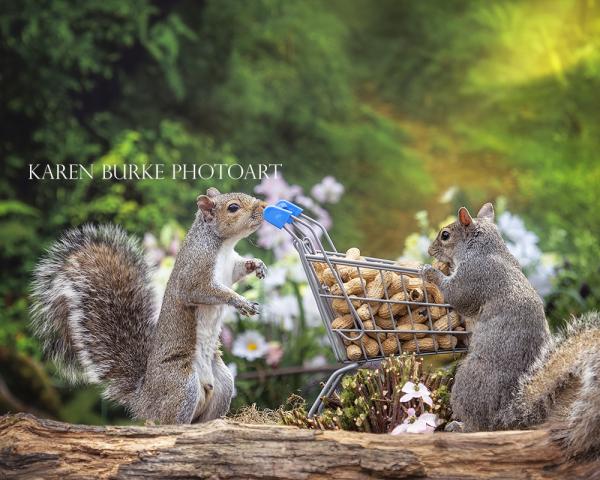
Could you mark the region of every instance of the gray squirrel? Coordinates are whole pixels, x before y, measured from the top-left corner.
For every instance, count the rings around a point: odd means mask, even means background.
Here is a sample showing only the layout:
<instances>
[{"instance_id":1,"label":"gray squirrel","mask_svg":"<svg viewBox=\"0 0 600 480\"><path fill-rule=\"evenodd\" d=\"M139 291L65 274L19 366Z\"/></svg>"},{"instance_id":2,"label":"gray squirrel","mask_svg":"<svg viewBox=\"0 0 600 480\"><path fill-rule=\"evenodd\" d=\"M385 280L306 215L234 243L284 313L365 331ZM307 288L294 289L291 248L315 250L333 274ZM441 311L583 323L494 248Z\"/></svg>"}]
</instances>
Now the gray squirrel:
<instances>
[{"instance_id":1,"label":"gray squirrel","mask_svg":"<svg viewBox=\"0 0 600 480\"><path fill-rule=\"evenodd\" d=\"M258 314L259 306L230 289L231 285L253 271L261 279L267 271L260 259L244 259L234 251L235 243L256 231L263 221L264 202L243 193L221 194L216 188L210 188L205 195L198 196L196 215L177 256L157 319L150 279L151 273L139 244L114 225L96 227L89 225L68 231L53 245L35 269L32 291L32 320L35 331L42 341L44 349L69 380L104 384L104 396L121 404L136 418L165 423L186 423L206 421L223 415L228 411L233 392L233 379L220 354L219 337L224 309L228 304L247 316Z\"/></svg>"},{"instance_id":2,"label":"gray squirrel","mask_svg":"<svg viewBox=\"0 0 600 480\"><path fill-rule=\"evenodd\" d=\"M542 424L549 428L553 439L561 444L568 457L600 456L600 315L593 311L575 319L559 335L551 336L546 322L542 300L522 272L518 262L509 251L494 222L493 204L486 203L474 219L464 207L459 210L457 221L441 229L428 251L431 256L450 265L449 277L429 265L423 268L424 279L439 286L446 300L460 314L472 320L473 328L467 355L458 366L451 395L451 405L455 418L462 421L464 431L528 428Z\"/></svg>"}]
</instances>

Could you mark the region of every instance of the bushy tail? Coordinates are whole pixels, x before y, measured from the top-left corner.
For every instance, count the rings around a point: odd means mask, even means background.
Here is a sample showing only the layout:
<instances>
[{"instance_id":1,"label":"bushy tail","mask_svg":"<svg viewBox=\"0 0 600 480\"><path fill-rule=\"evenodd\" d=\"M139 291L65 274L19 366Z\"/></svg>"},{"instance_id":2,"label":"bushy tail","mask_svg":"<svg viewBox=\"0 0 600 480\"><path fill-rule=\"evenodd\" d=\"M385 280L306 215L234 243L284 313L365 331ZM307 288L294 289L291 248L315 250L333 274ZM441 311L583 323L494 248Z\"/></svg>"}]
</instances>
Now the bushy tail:
<instances>
[{"instance_id":1,"label":"bushy tail","mask_svg":"<svg viewBox=\"0 0 600 480\"><path fill-rule=\"evenodd\" d=\"M55 361L60 371L69 380L106 384L105 396L124 403L133 395L144 373L155 319L155 299L150 280L150 271L138 242L128 236L119 227L111 225L99 226L86 225L66 232L49 250L45 258L40 261L34 272L31 313L34 330L41 340L45 354Z\"/></svg>"},{"instance_id":2,"label":"bushy tail","mask_svg":"<svg viewBox=\"0 0 600 480\"><path fill-rule=\"evenodd\" d=\"M566 455L570 457L581 456L600 457L600 313L590 312L573 320L556 338L540 357L529 375L522 379L517 399L517 403L525 425L534 425L544 421L551 432L553 439L563 446Z\"/></svg>"}]
</instances>

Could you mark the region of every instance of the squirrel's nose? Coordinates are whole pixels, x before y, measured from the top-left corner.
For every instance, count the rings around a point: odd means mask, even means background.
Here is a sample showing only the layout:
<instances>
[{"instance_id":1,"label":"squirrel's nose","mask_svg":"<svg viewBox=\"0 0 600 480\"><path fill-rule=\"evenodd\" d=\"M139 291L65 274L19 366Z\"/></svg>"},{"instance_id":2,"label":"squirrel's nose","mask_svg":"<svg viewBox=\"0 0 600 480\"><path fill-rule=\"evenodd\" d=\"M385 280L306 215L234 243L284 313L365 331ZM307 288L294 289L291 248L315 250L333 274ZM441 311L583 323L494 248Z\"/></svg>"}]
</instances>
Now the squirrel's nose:
<instances>
[{"instance_id":1,"label":"squirrel's nose","mask_svg":"<svg viewBox=\"0 0 600 480\"><path fill-rule=\"evenodd\" d=\"M267 203L263 201L259 201L259 208L263 210L269 205Z\"/></svg>"}]
</instances>

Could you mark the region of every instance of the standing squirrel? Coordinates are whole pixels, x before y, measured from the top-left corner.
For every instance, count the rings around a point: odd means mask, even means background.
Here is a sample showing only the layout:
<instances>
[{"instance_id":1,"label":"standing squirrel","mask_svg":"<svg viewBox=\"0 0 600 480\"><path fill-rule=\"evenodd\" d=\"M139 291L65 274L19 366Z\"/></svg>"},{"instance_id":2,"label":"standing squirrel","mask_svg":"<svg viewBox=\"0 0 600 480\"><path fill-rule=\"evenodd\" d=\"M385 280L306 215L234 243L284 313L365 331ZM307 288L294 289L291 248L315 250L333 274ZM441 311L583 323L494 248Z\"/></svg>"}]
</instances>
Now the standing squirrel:
<instances>
[{"instance_id":1,"label":"standing squirrel","mask_svg":"<svg viewBox=\"0 0 600 480\"><path fill-rule=\"evenodd\" d=\"M243 315L257 315L259 306L230 289L231 285L253 271L261 279L267 271L260 259L245 260L233 250L237 242L256 231L262 223L265 202L241 193L221 194L216 188L209 188L206 195L198 196L196 217L183 243L167 285L160 313L157 319L153 291L150 284L150 271L138 243L114 225L96 227L89 225L66 232L51 248L35 269L32 296L32 322L46 353L53 358L68 379L105 384L104 396L125 406L135 418L171 423L187 423L205 421L224 415L229 408L233 392L233 378L220 356L219 337L225 306L233 306Z\"/></svg>"},{"instance_id":2,"label":"standing squirrel","mask_svg":"<svg viewBox=\"0 0 600 480\"><path fill-rule=\"evenodd\" d=\"M541 299L522 272L518 262L508 249L494 223L493 205L487 202L474 220L465 207L459 209L457 221L443 228L429 248L429 254L439 260L450 264L451 270L449 277L429 265L422 270L425 279L439 286L446 300L459 314L471 318L474 324L467 355L458 367L451 396L451 404L455 418L461 420L465 431L526 428L545 423L568 456L600 456L600 315L594 311L573 320L565 330L554 338L550 336Z\"/></svg>"}]
</instances>

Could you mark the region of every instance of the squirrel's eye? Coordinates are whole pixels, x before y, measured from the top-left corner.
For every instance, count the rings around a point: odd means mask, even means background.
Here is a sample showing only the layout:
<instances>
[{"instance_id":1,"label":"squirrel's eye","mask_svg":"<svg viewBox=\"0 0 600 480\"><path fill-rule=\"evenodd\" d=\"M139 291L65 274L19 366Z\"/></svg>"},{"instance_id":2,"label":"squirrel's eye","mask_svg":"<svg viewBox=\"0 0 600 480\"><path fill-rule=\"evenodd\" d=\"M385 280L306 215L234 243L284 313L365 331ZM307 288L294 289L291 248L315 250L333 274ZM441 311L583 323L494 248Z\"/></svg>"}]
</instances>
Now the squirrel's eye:
<instances>
[{"instance_id":1,"label":"squirrel's eye","mask_svg":"<svg viewBox=\"0 0 600 480\"><path fill-rule=\"evenodd\" d=\"M450 232L448 231L442 231L441 236L440 236L443 241L448 240L450 236Z\"/></svg>"},{"instance_id":2,"label":"squirrel's eye","mask_svg":"<svg viewBox=\"0 0 600 480\"><path fill-rule=\"evenodd\" d=\"M231 213L233 213L239 210L240 208L239 204L233 203L227 207L227 210Z\"/></svg>"}]
</instances>

